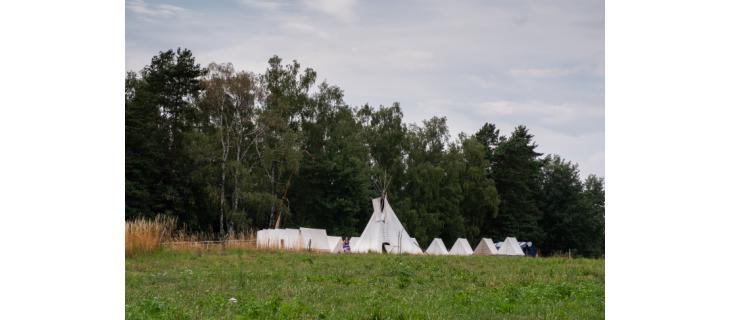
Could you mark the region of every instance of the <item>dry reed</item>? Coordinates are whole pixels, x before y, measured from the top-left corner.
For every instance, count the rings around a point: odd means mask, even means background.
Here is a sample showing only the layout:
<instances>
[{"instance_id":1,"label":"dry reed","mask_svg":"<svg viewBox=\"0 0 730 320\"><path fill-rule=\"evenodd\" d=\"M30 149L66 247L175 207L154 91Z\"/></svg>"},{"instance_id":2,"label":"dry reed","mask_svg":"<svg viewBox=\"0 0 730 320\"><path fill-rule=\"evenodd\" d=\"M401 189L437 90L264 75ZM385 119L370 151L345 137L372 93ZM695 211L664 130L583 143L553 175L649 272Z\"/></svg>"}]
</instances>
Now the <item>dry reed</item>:
<instances>
[{"instance_id":1,"label":"dry reed","mask_svg":"<svg viewBox=\"0 0 730 320\"><path fill-rule=\"evenodd\" d=\"M130 256L141 253L150 253L163 247L173 250L220 250L228 248L256 248L255 232L251 231L247 232L231 232L224 239L220 239L216 234L206 233L192 233L186 232L184 226L180 229L176 229L177 221L174 217L158 216L153 219L143 218L134 219L126 222L125 246L125 252L126 256Z\"/></svg>"},{"instance_id":2,"label":"dry reed","mask_svg":"<svg viewBox=\"0 0 730 320\"><path fill-rule=\"evenodd\" d=\"M141 253L148 253L157 250L163 242L168 240L176 226L177 222L176 218L164 216L156 216L154 219L140 218L125 222L125 255L129 256Z\"/></svg>"},{"instance_id":3,"label":"dry reed","mask_svg":"<svg viewBox=\"0 0 730 320\"><path fill-rule=\"evenodd\" d=\"M234 232L228 233L224 239L219 239L216 234L202 233L187 233L183 231L179 231L167 242L162 244L167 248L177 250L207 250L233 248L256 248L255 237L255 233L251 231L247 233L243 232Z\"/></svg>"}]
</instances>

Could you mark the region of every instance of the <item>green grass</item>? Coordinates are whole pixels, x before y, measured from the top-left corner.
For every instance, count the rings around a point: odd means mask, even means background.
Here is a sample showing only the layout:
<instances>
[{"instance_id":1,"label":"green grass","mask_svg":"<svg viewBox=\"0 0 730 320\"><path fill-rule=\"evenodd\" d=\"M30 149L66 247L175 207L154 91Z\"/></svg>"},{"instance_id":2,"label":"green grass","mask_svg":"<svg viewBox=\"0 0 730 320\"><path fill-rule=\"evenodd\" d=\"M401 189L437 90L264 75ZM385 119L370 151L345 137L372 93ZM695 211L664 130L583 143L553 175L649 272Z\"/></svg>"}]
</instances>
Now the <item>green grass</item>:
<instances>
[{"instance_id":1,"label":"green grass","mask_svg":"<svg viewBox=\"0 0 730 320\"><path fill-rule=\"evenodd\" d=\"M584 259L501 257L411 256L342 254L338 255L240 250L201 253L163 251L126 259L126 318L131 319L599 319L604 318L604 261ZM228 302L234 296L238 303Z\"/></svg>"}]
</instances>

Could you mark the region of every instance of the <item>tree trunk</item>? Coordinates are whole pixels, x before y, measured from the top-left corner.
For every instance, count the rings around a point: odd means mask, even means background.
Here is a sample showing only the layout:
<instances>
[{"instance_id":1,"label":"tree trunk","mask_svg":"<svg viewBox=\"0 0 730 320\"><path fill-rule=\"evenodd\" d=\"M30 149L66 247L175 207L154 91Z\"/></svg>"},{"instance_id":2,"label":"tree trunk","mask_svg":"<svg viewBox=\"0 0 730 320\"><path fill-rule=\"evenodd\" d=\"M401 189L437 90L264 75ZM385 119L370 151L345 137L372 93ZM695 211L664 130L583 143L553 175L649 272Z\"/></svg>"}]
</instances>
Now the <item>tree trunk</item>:
<instances>
[{"instance_id":1,"label":"tree trunk","mask_svg":"<svg viewBox=\"0 0 730 320\"><path fill-rule=\"evenodd\" d=\"M271 179L272 195L271 193L272 199L271 208L270 212L270 216L269 227L274 227L275 220L275 205L276 201L275 178L275 166L272 166Z\"/></svg>"}]
</instances>

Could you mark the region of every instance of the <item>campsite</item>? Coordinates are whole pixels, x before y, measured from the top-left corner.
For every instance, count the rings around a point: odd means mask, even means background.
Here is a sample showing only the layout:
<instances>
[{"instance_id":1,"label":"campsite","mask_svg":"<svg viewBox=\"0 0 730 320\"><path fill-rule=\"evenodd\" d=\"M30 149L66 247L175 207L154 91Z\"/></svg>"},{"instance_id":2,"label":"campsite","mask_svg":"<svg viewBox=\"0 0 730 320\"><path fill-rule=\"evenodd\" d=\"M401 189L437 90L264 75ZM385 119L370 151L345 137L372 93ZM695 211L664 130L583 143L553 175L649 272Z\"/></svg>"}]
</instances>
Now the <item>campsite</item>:
<instances>
[{"instance_id":1,"label":"campsite","mask_svg":"<svg viewBox=\"0 0 730 320\"><path fill-rule=\"evenodd\" d=\"M312 69L301 70L297 61L285 66L277 55L271 58L265 74L258 76L223 65L211 64L203 70L188 49L162 52L139 74L127 74L127 161L125 310L128 318L280 318L382 319L413 318L602 318L604 302L604 219L604 181L595 175L582 178L576 165L556 155L542 156L526 126L517 126L510 135L504 135L490 122L468 137L464 132L452 143L445 118L434 117L419 124L405 125L399 104L377 108L343 106L341 89L324 85L311 90L317 76ZM155 106L159 103L183 103L196 116L177 123ZM165 79L187 84L183 94ZM261 98L250 95L258 91L266 93Z\"/></svg>"},{"instance_id":2,"label":"campsite","mask_svg":"<svg viewBox=\"0 0 730 320\"><path fill-rule=\"evenodd\" d=\"M278 50L280 44L319 42L307 30L288 43L275 37L240 38L240 50L199 50L198 41L146 43L147 49L135 53L134 63L125 73L125 312L129 319L227 319L463 319L602 318L604 309L605 185L603 174L602 105L565 101L546 104L534 89L547 90L554 99L555 80L541 80L542 71L524 71L534 56L507 66L488 56L501 41L490 43L486 52L476 53L468 47L482 43L479 31L466 43L452 43L452 49L475 57L434 58L432 71L418 70L431 55L404 48L374 48L366 53L355 48L335 58L326 52L340 50L344 39L336 37L312 50ZM590 139L578 146L562 122L584 115L575 128L591 132ZM490 91L475 73L499 70L507 79L493 78L503 93ZM593 85L563 92L602 96L602 74ZM386 35L381 34L352 45L365 49ZM365 20L354 23L366 33L380 30ZM245 30L267 29L277 34L281 31L264 23ZM362 2L363 10L370 6L391 11L382 4ZM293 2L281 9L299 11L301 3ZM591 108L590 112L569 112L574 106ZM143 27L130 33L132 38L147 33ZM237 16L237 23L256 16ZM304 32L310 27L288 26ZM447 48L435 41L428 46ZM146 18L133 22L147 26ZM318 15L312 21L329 21ZM521 55L504 51L504 57ZM234 15L241 7L225 11Z\"/></svg>"}]
</instances>

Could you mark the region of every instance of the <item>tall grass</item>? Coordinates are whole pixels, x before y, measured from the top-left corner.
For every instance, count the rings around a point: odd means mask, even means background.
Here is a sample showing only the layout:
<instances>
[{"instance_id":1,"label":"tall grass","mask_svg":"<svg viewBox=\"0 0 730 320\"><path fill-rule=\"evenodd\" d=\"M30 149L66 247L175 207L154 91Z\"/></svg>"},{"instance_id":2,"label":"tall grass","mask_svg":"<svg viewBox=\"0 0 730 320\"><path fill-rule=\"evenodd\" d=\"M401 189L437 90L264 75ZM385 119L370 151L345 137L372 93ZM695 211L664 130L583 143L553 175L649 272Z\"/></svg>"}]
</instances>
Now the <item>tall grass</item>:
<instances>
[{"instance_id":1,"label":"tall grass","mask_svg":"<svg viewBox=\"0 0 730 320\"><path fill-rule=\"evenodd\" d=\"M255 237L255 231L251 230L247 232L228 232L222 240L218 234L204 233L190 233L183 230L179 230L171 237L169 241L163 244L166 248L174 250L213 250L233 248L256 248Z\"/></svg>"},{"instance_id":2,"label":"tall grass","mask_svg":"<svg viewBox=\"0 0 730 320\"><path fill-rule=\"evenodd\" d=\"M125 256L131 256L140 253L148 253L157 250L163 242L169 240L177 224L176 218L164 216L157 216L153 219L143 218L139 218L125 222Z\"/></svg>"},{"instance_id":3,"label":"tall grass","mask_svg":"<svg viewBox=\"0 0 730 320\"><path fill-rule=\"evenodd\" d=\"M174 250L200 250L236 248L255 248L255 233L252 229L247 232L233 232L229 233L222 239L216 234L203 232L199 233L187 232L184 224L181 228L177 229L177 219L173 217L161 216L157 216L153 219L145 218L139 218L132 220L126 222L125 247L125 255L129 257L137 254L152 252L162 247Z\"/></svg>"}]
</instances>

